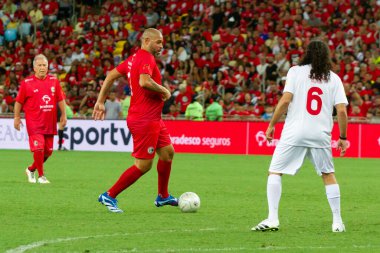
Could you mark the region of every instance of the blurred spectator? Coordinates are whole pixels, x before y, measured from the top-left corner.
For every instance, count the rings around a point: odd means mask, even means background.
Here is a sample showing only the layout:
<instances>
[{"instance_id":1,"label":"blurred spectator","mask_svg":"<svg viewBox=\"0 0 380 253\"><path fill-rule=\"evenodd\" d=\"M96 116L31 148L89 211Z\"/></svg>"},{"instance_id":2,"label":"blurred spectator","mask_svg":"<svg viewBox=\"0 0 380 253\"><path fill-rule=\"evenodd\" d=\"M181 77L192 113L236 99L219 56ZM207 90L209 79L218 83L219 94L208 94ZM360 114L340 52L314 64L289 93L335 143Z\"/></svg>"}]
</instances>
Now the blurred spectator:
<instances>
[{"instance_id":1,"label":"blurred spectator","mask_svg":"<svg viewBox=\"0 0 380 253\"><path fill-rule=\"evenodd\" d=\"M268 81L266 80L272 81L276 81L278 77L278 68L275 62L274 61L274 55L272 54L268 54L267 57L267 63L268 63L265 69L265 75L266 79L264 80Z\"/></svg>"},{"instance_id":2,"label":"blurred spectator","mask_svg":"<svg viewBox=\"0 0 380 253\"><path fill-rule=\"evenodd\" d=\"M81 49L82 48L78 45L75 46L75 50L72 54L70 58L72 62L76 61L80 62L85 59L85 55Z\"/></svg>"},{"instance_id":3,"label":"blurred spectator","mask_svg":"<svg viewBox=\"0 0 380 253\"><path fill-rule=\"evenodd\" d=\"M58 15L58 18L61 19L62 19L73 16L72 15L72 8L73 10L72 2L74 1L68 0L61 0L57 2L59 3Z\"/></svg>"},{"instance_id":4,"label":"blurred spectator","mask_svg":"<svg viewBox=\"0 0 380 253\"><path fill-rule=\"evenodd\" d=\"M202 121L204 120L203 115L204 110L202 105L200 103L203 97L202 95L194 95L192 99L192 103L187 106L185 114L186 119L196 121Z\"/></svg>"},{"instance_id":5,"label":"blurred spectator","mask_svg":"<svg viewBox=\"0 0 380 253\"><path fill-rule=\"evenodd\" d=\"M278 52L275 57L275 63L277 66L277 72L280 77L285 76L286 76L287 73L290 67L290 64L288 60L286 59L284 54L282 53L284 52Z\"/></svg>"},{"instance_id":6,"label":"blurred spectator","mask_svg":"<svg viewBox=\"0 0 380 253\"><path fill-rule=\"evenodd\" d=\"M109 93L109 97L105 104L105 119L108 120L113 120L122 119L123 116L122 111L121 103L120 102L116 100L116 95L115 91L112 91Z\"/></svg>"},{"instance_id":7,"label":"blurred spectator","mask_svg":"<svg viewBox=\"0 0 380 253\"><path fill-rule=\"evenodd\" d=\"M69 67L70 66L71 66L74 61L73 58L73 53L71 48L67 48L65 54L62 58L63 58L63 63L64 65Z\"/></svg>"},{"instance_id":8,"label":"blurred spectator","mask_svg":"<svg viewBox=\"0 0 380 253\"><path fill-rule=\"evenodd\" d=\"M146 24L147 28L151 27L155 27L158 22L160 17L159 16L153 9L152 4L148 4L147 8L147 12L145 14L146 19L147 23Z\"/></svg>"},{"instance_id":9,"label":"blurred spectator","mask_svg":"<svg viewBox=\"0 0 380 253\"><path fill-rule=\"evenodd\" d=\"M7 15L10 15L10 17L14 17L13 16L17 9L17 5L12 2L14 1L10 0L6 0L6 1L2 8L3 13Z\"/></svg>"},{"instance_id":10,"label":"blurred spectator","mask_svg":"<svg viewBox=\"0 0 380 253\"><path fill-rule=\"evenodd\" d=\"M83 98L80 104L79 108L82 109L83 107L87 107L86 108L83 112L82 110L82 115L85 114L87 115L87 113L91 114L92 113L87 111L89 110L92 111L92 109L94 106L96 102L97 97L95 92L91 90L89 92L88 90L86 94Z\"/></svg>"},{"instance_id":11,"label":"blurred spectator","mask_svg":"<svg viewBox=\"0 0 380 253\"><path fill-rule=\"evenodd\" d=\"M8 111L8 106L6 102L3 98L3 95L0 95L0 113L7 113Z\"/></svg>"},{"instance_id":12,"label":"blurred spectator","mask_svg":"<svg viewBox=\"0 0 380 253\"><path fill-rule=\"evenodd\" d=\"M121 103L122 117L125 118L128 116L128 112L130 105L131 96L129 94L125 94L123 99Z\"/></svg>"},{"instance_id":13,"label":"blurred spectator","mask_svg":"<svg viewBox=\"0 0 380 253\"><path fill-rule=\"evenodd\" d=\"M260 117L264 120L266 120L266 121L271 119L273 115L274 111L274 107L272 106L266 106L264 110L264 112L262 116Z\"/></svg>"},{"instance_id":14,"label":"blurred spectator","mask_svg":"<svg viewBox=\"0 0 380 253\"><path fill-rule=\"evenodd\" d=\"M57 1L53 0L45 0L41 3L40 7L44 16L43 18L44 22L45 23L49 23L57 20L57 17L59 9L59 5Z\"/></svg>"},{"instance_id":15,"label":"blurred spectator","mask_svg":"<svg viewBox=\"0 0 380 253\"><path fill-rule=\"evenodd\" d=\"M185 80L184 82L179 85L179 93L176 97L175 99L175 103L179 106L180 110L180 114L185 114L187 106L191 103L193 94L191 91L191 88L189 89L187 84Z\"/></svg>"},{"instance_id":16,"label":"blurred spectator","mask_svg":"<svg viewBox=\"0 0 380 253\"><path fill-rule=\"evenodd\" d=\"M146 27L147 23L147 20L145 15L144 15L141 7L138 7L132 17L131 21L133 30L130 34L128 40L129 40L131 44L133 44L137 41L140 29Z\"/></svg>"},{"instance_id":17,"label":"blurred spectator","mask_svg":"<svg viewBox=\"0 0 380 253\"><path fill-rule=\"evenodd\" d=\"M29 0L22 0L21 4L20 5L21 9L27 14L33 9L33 2Z\"/></svg>"},{"instance_id":18,"label":"blurred spectator","mask_svg":"<svg viewBox=\"0 0 380 253\"><path fill-rule=\"evenodd\" d=\"M43 12L42 13L41 9L39 9L37 4L34 4L32 9L30 10L29 15L29 19L30 19L32 24L36 27L41 27L43 23L43 17L44 19Z\"/></svg>"},{"instance_id":19,"label":"blurred spectator","mask_svg":"<svg viewBox=\"0 0 380 253\"><path fill-rule=\"evenodd\" d=\"M205 115L207 120L210 121L222 121L223 115L223 109L221 105L219 103L219 97L215 96L213 98L213 102L206 108Z\"/></svg>"}]
</instances>

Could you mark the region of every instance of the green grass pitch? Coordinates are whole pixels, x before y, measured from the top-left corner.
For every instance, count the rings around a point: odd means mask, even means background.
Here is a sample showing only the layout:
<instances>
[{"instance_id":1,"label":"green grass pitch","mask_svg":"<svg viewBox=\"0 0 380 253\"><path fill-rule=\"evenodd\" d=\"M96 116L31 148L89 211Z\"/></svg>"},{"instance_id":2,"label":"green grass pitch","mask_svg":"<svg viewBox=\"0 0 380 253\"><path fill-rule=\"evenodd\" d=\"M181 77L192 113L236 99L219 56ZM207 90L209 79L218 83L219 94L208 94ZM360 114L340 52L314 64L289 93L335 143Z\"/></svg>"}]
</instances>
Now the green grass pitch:
<instances>
[{"instance_id":1,"label":"green grass pitch","mask_svg":"<svg viewBox=\"0 0 380 253\"><path fill-rule=\"evenodd\" d=\"M342 215L348 232L336 234L331 232L331 212L326 198L322 181L307 160L297 177L284 176L282 200L280 204L280 232L250 232L251 227L267 216L266 188L266 175L271 156L204 155L192 154L176 154L172 171L170 191L175 197L186 191L196 192L201 197L201 207L198 213L182 213L175 207L156 208L153 203L157 193L157 175L155 166L134 185L118 197L119 205L126 213L114 215L97 202L98 195L109 188L133 161L129 153L95 152L55 152L45 165L46 175L51 185L28 184L24 171L32 159L30 151L18 151L0 150L0 157L0 252L181 252L369 252L380 252L380 185L379 181L380 159L335 159L336 173L341 188L342 200Z\"/></svg>"}]
</instances>

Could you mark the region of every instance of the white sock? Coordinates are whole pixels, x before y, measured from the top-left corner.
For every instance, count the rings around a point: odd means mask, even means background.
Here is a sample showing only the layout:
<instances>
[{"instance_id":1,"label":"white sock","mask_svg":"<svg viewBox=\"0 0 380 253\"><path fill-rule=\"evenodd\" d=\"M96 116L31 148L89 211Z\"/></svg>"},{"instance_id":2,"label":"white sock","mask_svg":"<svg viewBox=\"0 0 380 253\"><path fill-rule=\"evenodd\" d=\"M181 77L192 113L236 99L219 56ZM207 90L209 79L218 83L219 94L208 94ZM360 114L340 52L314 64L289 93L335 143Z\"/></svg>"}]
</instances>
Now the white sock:
<instances>
[{"instance_id":1,"label":"white sock","mask_svg":"<svg viewBox=\"0 0 380 253\"><path fill-rule=\"evenodd\" d=\"M326 185L326 192L327 198L331 208L333 216L333 223L342 223L341 213L340 208L340 189L338 184L333 184L329 185Z\"/></svg>"},{"instance_id":2,"label":"white sock","mask_svg":"<svg viewBox=\"0 0 380 253\"><path fill-rule=\"evenodd\" d=\"M277 221L279 220L278 215L278 211L282 190L281 176L272 174L268 176L267 186L267 190L268 208L269 209L268 220L273 221Z\"/></svg>"}]
</instances>

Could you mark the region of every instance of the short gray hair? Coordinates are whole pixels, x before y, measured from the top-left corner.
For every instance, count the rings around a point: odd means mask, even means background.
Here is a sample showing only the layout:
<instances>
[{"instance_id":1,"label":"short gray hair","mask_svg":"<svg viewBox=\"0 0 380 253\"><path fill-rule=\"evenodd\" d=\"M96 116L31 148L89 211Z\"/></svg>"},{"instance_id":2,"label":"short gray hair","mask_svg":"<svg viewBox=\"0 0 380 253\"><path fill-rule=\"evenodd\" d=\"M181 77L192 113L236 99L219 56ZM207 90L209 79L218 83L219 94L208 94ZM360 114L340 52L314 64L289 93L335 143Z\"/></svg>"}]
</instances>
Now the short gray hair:
<instances>
[{"instance_id":1,"label":"short gray hair","mask_svg":"<svg viewBox=\"0 0 380 253\"><path fill-rule=\"evenodd\" d=\"M46 56L42 54L39 54L35 56L33 62L33 67L35 67L35 62L39 59L44 59L48 64L48 60Z\"/></svg>"}]
</instances>

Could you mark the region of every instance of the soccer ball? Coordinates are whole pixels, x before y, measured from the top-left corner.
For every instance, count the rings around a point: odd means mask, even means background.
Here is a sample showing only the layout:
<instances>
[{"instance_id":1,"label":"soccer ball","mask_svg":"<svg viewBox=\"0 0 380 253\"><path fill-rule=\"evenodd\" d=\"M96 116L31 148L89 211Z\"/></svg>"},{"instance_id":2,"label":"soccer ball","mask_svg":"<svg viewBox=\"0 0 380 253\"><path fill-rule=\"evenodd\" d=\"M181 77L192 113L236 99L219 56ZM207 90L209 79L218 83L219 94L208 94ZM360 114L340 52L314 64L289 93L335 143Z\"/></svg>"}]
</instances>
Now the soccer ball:
<instances>
[{"instance_id":1,"label":"soccer ball","mask_svg":"<svg viewBox=\"0 0 380 253\"><path fill-rule=\"evenodd\" d=\"M192 192L184 192L179 198L179 200L178 205L181 211L185 213L195 212L200 208L200 204L201 204L199 196L196 193Z\"/></svg>"}]
</instances>

